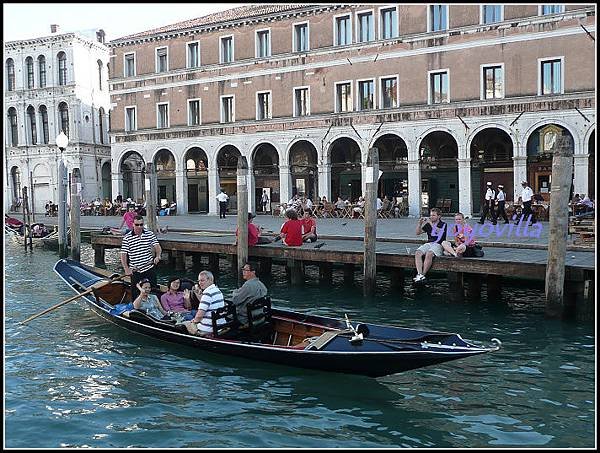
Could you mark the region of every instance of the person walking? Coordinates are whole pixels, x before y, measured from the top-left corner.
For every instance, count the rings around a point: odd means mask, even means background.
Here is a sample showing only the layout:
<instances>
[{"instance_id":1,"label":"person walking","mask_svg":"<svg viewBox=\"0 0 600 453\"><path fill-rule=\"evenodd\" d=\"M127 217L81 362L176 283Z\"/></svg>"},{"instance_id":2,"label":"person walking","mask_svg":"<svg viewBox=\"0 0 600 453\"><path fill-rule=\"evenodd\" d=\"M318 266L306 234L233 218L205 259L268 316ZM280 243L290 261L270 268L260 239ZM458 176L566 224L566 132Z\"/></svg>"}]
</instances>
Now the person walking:
<instances>
[{"instance_id":1,"label":"person walking","mask_svg":"<svg viewBox=\"0 0 600 453\"><path fill-rule=\"evenodd\" d=\"M226 218L227 203L229 199L228 195L225 193L224 189L221 189L221 191L216 197L219 203L220 211L220 218Z\"/></svg>"},{"instance_id":2,"label":"person walking","mask_svg":"<svg viewBox=\"0 0 600 453\"><path fill-rule=\"evenodd\" d=\"M509 221L507 215L505 211L506 195L504 191L504 186L500 184L498 187L498 192L496 196L497 206L497 210L494 217L493 223L496 225L498 218L502 217L504 219L504 223L508 225Z\"/></svg>"},{"instance_id":3,"label":"person walking","mask_svg":"<svg viewBox=\"0 0 600 453\"><path fill-rule=\"evenodd\" d=\"M261 204L263 212L267 212L271 210L269 208L268 210L269 201L269 197L265 189L263 192L261 199Z\"/></svg>"},{"instance_id":4,"label":"person walking","mask_svg":"<svg viewBox=\"0 0 600 453\"><path fill-rule=\"evenodd\" d=\"M531 224L537 223L533 212L531 206L533 195L533 191L529 185L527 181L522 181L521 185L523 187L520 198L522 203L522 218L526 223L531 215ZM516 224L520 223L517 220Z\"/></svg>"},{"instance_id":5,"label":"person walking","mask_svg":"<svg viewBox=\"0 0 600 453\"><path fill-rule=\"evenodd\" d=\"M135 301L139 293L137 283L143 279L147 278L154 287L157 283L157 279L154 267L159 263L162 250L157 238L153 232L144 228L144 220L141 215L137 215L134 219L133 230L123 236L120 257L125 274L131 276L132 302Z\"/></svg>"},{"instance_id":6,"label":"person walking","mask_svg":"<svg viewBox=\"0 0 600 453\"><path fill-rule=\"evenodd\" d=\"M492 187L492 182L487 182L487 188L483 202L483 211L479 223L483 225L489 212L492 211L492 218L494 218L493 207L495 196L495 192Z\"/></svg>"}]
</instances>

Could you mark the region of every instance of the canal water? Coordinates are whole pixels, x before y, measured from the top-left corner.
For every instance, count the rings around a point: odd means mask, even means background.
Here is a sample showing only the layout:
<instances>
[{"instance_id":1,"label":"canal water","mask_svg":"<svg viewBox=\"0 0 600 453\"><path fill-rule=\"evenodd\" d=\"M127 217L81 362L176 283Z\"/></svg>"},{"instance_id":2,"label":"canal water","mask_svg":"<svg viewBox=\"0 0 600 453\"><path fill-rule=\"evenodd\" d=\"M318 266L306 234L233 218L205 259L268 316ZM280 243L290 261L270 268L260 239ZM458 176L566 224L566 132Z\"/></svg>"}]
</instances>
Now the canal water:
<instances>
[{"instance_id":1,"label":"canal water","mask_svg":"<svg viewBox=\"0 0 600 453\"><path fill-rule=\"evenodd\" d=\"M595 326L546 320L543 315L543 288L521 285L505 289L505 304L488 304L484 296L480 303L449 303L444 280L433 281L431 287L416 294L408 284L403 295L390 289L389 276L378 274L379 289L375 298L364 300L359 278L353 288L344 287L342 272L335 273L332 287L319 286L317 269L309 270L309 282L302 289L288 289L283 268L275 265L269 288L278 305L312 313L382 323L457 332L467 339L485 342L496 336L504 345L498 352L377 379L298 369L206 353L127 332L100 319L81 302L73 302L22 327L17 322L73 295L51 268L58 258L56 251L38 250L26 254L19 245L5 242L5 447L14 448L100 447L182 447L271 448L275 447L354 448L436 447L443 448L484 447L593 447L595 443ZM218 282L226 295L236 284L224 260ZM110 270L119 270L117 250L107 250L106 262ZM82 245L82 261L93 265L93 253L88 243ZM172 270L163 266L159 279L164 281ZM189 270L185 275L194 277L199 269Z\"/></svg>"}]
</instances>

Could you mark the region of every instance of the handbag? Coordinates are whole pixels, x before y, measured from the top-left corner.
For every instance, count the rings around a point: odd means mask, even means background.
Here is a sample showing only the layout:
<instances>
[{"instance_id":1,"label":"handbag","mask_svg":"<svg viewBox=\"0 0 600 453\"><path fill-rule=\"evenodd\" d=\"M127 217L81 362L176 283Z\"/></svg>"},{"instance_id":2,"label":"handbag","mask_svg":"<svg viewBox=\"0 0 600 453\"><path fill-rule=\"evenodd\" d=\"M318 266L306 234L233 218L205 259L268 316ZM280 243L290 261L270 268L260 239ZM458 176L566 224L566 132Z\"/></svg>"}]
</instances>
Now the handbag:
<instances>
[{"instance_id":1,"label":"handbag","mask_svg":"<svg viewBox=\"0 0 600 453\"><path fill-rule=\"evenodd\" d=\"M473 254L474 252L474 257L482 257L484 256L484 252L481 245L479 244L475 244L474 247Z\"/></svg>"}]
</instances>

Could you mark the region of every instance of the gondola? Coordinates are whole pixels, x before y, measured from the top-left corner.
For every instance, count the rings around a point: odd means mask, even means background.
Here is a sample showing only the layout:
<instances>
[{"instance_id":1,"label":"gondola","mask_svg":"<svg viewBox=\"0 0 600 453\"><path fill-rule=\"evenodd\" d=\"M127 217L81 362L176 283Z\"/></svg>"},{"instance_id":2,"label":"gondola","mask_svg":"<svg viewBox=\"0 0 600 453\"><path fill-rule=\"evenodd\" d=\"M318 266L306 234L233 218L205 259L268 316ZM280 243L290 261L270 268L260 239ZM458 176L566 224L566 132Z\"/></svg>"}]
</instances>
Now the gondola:
<instances>
[{"instance_id":1,"label":"gondola","mask_svg":"<svg viewBox=\"0 0 600 453\"><path fill-rule=\"evenodd\" d=\"M354 322L300 313L285 309L272 307L268 297L256 301L248 307L248 326L237 326L234 310L227 308L218 311L213 318L213 335L203 337L189 334L183 325L174 320L158 320L136 309L124 314L111 314L118 305L130 301L130 284L121 280L114 280L83 296L84 300L95 313L106 320L128 330L155 338L207 351L297 367L377 377L393 374L498 350L500 346L500 340L492 339L492 345L482 346L463 340L458 334ZM82 293L93 285L107 281L107 272L67 259L62 259L55 264L54 270L76 293ZM225 325L217 325L216 317L225 318Z\"/></svg>"}]
</instances>

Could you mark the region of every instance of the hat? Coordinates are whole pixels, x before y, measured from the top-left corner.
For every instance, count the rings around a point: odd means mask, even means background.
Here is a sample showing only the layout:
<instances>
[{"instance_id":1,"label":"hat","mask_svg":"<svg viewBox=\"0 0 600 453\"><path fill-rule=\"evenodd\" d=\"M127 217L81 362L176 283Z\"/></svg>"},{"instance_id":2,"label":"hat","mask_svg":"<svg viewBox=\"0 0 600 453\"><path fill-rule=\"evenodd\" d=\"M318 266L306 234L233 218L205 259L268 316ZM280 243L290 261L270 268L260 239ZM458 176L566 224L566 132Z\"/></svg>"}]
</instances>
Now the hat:
<instances>
[{"instance_id":1,"label":"hat","mask_svg":"<svg viewBox=\"0 0 600 453\"><path fill-rule=\"evenodd\" d=\"M256 217L256 215L250 212L248 214L248 220L250 220Z\"/></svg>"},{"instance_id":2,"label":"hat","mask_svg":"<svg viewBox=\"0 0 600 453\"><path fill-rule=\"evenodd\" d=\"M493 183L488 181L487 184L487 186L491 186L492 184Z\"/></svg>"},{"instance_id":3,"label":"hat","mask_svg":"<svg viewBox=\"0 0 600 453\"><path fill-rule=\"evenodd\" d=\"M528 182L524 180L520 183L523 185L526 185L527 183Z\"/></svg>"},{"instance_id":4,"label":"hat","mask_svg":"<svg viewBox=\"0 0 600 453\"><path fill-rule=\"evenodd\" d=\"M500 189L503 189L505 187L501 184L500 183L497 187Z\"/></svg>"}]
</instances>

